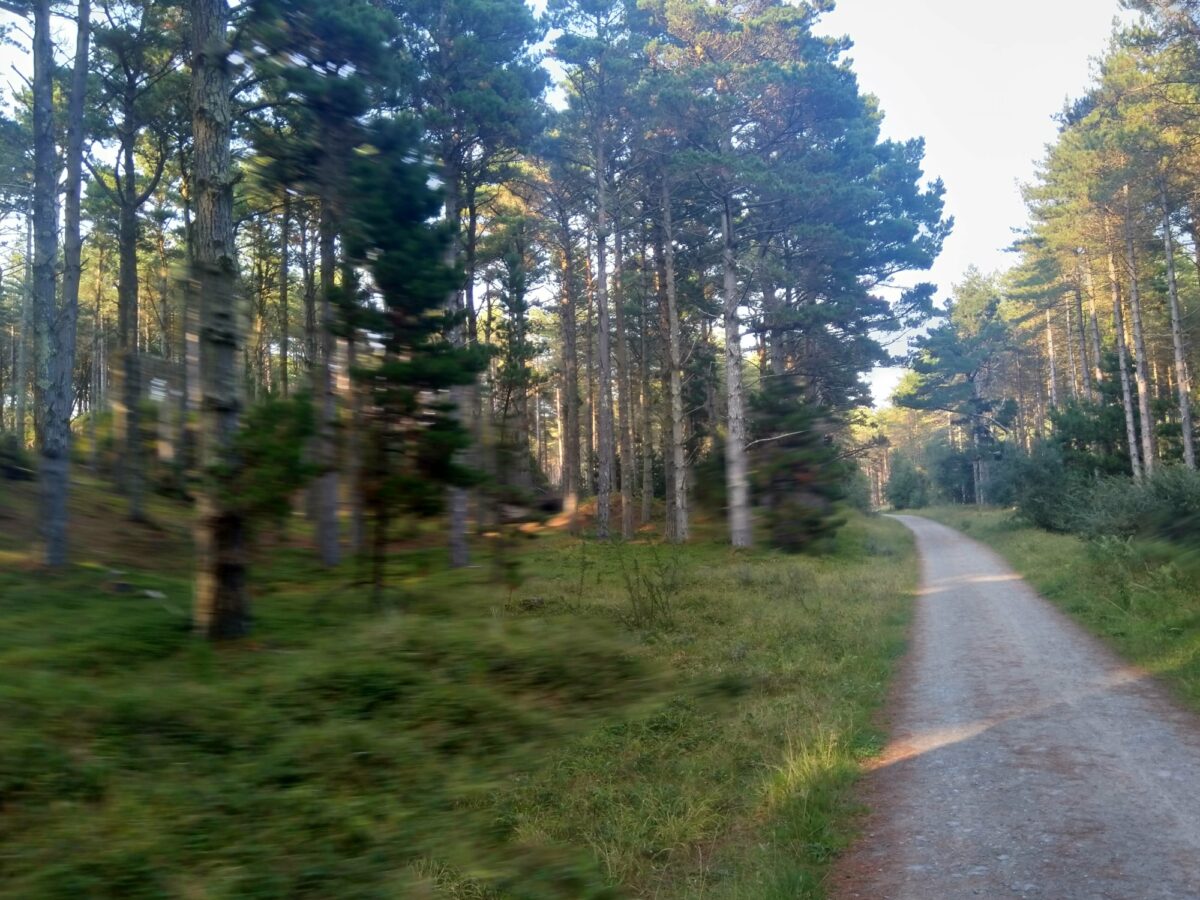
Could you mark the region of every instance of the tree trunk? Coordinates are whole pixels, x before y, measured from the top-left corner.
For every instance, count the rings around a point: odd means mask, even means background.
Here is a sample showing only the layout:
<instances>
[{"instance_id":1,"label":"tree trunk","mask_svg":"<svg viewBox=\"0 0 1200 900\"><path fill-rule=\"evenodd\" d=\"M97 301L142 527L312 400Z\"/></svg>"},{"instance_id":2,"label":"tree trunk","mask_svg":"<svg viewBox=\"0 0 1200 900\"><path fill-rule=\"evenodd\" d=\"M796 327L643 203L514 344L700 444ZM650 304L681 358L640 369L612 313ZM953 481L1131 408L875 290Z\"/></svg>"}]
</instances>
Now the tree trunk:
<instances>
[{"instance_id":1,"label":"tree trunk","mask_svg":"<svg viewBox=\"0 0 1200 900\"><path fill-rule=\"evenodd\" d=\"M349 414L348 420L347 475L350 493L350 545L352 554L359 556L366 551L367 535L366 531L363 453L361 398L362 394L353 374L358 365L358 345L356 332L351 328L347 340L347 382Z\"/></svg>"},{"instance_id":2,"label":"tree trunk","mask_svg":"<svg viewBox=\"0 0 1200 900\"><path fill-rule=\"evenodd\" d=\"M119 167L123 174L117 186L118 202L118 341L122 370L123 448L121 456L121 486L128 502L129 519L136 522L144 520L143 498L144 488L141 430L141 383L139 333L140 304L137 259L139 237L137 172L135 157L135 134L127 133L122 136ZM129 86L124 102L123 115L125 123L134 122L134 86Z\"/></svg>"},{"instance_id":3,"label":"tree trunk","mask_svg":"<svg viewBox=\"0 0 1200 900\"><path fill-rule=\"evenodd\" d=\"M635 532L634 488L635 472L630 366L624 309L623 252L619 206L615 214L614 237L614 263L613 308L615 313L617 344L617 381L620 436L620 466L622 514L622 538L631 539Z\"/></svg>"},{"instance_id":4,"label":"tree trunk","mask_svg":"<svg viewBox=\"0 0 1200 900\"><path fill-rule=\"evenodd\" d=\"M654 494L652 449L654 445L651 413L651 383L649 353L649 325L647 313L648 286L646 282L647 268L646 243L644 233L640 249L640 274L641 284L639 314L640 336L640 376L641 387L639 392L641 429L641 501L640 524L648 524L652 516L652 503Z\"/></svg>"},{"instance_id":5,"label":"tree trunk","mask_svg":"<svg viewBox=\"0 0 1200 900\"><path fill-rule=\"evenodd\" d=\"M468 530L469 508L469 494L464 488L452 486L447 489L447 503L449 514L449 552L451 568L462 568L470 563L470 551ZM453 164L452 152L443 152L444 175L446 195L445 212L452 236L447 246L444 261L451 268L457 266L461 236L461 174ZM451 392L456 408L455 414L461 423L462 414L470 399L469 392L461 388L454 388ZM451 315L458 315L461 311L461 286L457 284L447 297L446 304L447 312ZM463 346L465 342L461 326L454 328L450 336L452 343L456 346Z\"/></svg>"},{"instance_id":6,"label":"tree trunk","mask_svg":"<svg viewBox=\"0 0 1200 900\"><path fill-rule=\"evenodd\" d=\"M1123 223L1126 265L1128 269L1130 309L1134 348L1135 367L1139 412L1141 421L1142 461L1146 476L1152 475L1157 454L1148 361L1143 322L1140 284L1132 228L1128 186L1125 187L1126 213Z\"/></svg>"},{"instance_id":7,"label":"tree trunk","mask_svg":"<svg viewBox=\"0 0 1200 900\"><path fill-rule=\"evenodd\" d=\"M227 0L191 0L192 38L191 106L193 122L196 201L194 278L200 301L201 461L205 479L198 499L195 536L197 566L194 617L195 631L211 639L235 637L248 630L245 546L245 523L229 482L241 464L236 455L236 439L242 402L238 363L241 331L236 292L236 252L233 221L233 186L235 178L230 148L232 129L231 74L226 34L228 15Z\"/></svg>"},{"instance_id":8,"label":"tree trunk","mask_svg":"<svg viewBox=\"0 0 1200 900\"><path fill-rule=\"evenodd\" d=\"M67 221L68 265L75 263L64 281L63 304L57 304L56 291L58 204L52 93L54 69L49 0L40 0L35 5L33 109L34 139L34 296L37 373L37 402L41 427L39 437L41 492L40 524L47 567L63 568L67 557L67 494L69 485L70 423L73 401L72 381L75 347L80 255L79 215L82 149L83 91L86 85L88 26L86 18L80 19L68 125ZM84 0L80 15L89 11Z\"/></svg>"},{"instance_id":9,"label":"tree trunk","mask_svg":"<svg viewBox=\"0 0 1200 900\"><path fill-rule=\"evenodd\" d=\"M559 436L563 446L562 494L564 515L568 515L571 529L575 530L580 484L580 403L579 398L575 278L572 242L566 211L560 215L562 250L560 274L560 323L563 339L562 359L563 379L564 433Z\"/></svg>"},{"instance_id":10,"label":"tree trunk","mask_svg":"<svg viewBox=\"0 0 1200 900\"><path fill-rule=\"evenodd\" d=\"M594 282L591 261L591 244L589 239L585 244L584 266L586 275L585 286L584 360L586 375L586 396L585 407L581 414L581 464L582 470L581 497L593 496L595 488L596 433L595 338L594 315Z\"/></svg>"},{"instance_id":11,"label":"tree trunk","mask_svg":"<svg viewBox=\"0 0 1200 900\"><path fill-rule=\"evenodd\" d=\"M666 302L670 429L670 454L672 462L672 475L669 492L673 497L673 524L670 530L672 540L685 543L690 537L690 522L687 483L688 476L685 449L685 431L682 395L682 346L677 298L673 242L674 238L669 177L664 174L662 180L662 256L663 293ZM725 285L728 291L729 280L727 276Z\"/></svg>"},{"instance_id":12,"label":"tree trunk","mask_svg":"<svg viewBox=\"0 0 1200 900\"><path fill-rule=\"evenodd\" d=\"M31 205L26 211L25 257L21 304L21 319L17 339L14 382L15 386L15 428L19 446L23 448L27 446L27 411L29 379L30 345L34 330L33 271L33 211Z\"/></svg>"},{"instance_id":13,"label":"tree trunk","mask_svg":"<svg viewBox=\"0 0 1200 900\"><path fill-rule=\"evenodd\" d=\"M309 216L303 214L300 224L300 260L304 294L303 298L305 314L304 331L304 348L306 364L311 373L317 361L317 308L313 258L310 237L310 223Z\"/></svg>"},{"instance_id":14,"label":"tree trunk","mask_svg":"<svg viewBox=\"0 0 1200 900\"><path fill-rule=\"evenodd\" d=\"M1190 387L1190 376L1188 371L1182 312L1178 292L1174 242L1170 218L1170 209L1165 180L1160 185L1163 217L1163 239L1167 265L1168 287L1179 411L1182 432L1184 463L1191 471L1196 469Z\"/></svg>"},{"instance_id":15,"label":"tree trunk","mask_svg":"<svg viewBox=\"0 0 1200 900\"><path fill-rule=\"evenodd\" d=\"M596 251L597 360L598 364L597 425L598 475L596 533L598 538L607 539L610 535L610 511L615 459L609 314L607 272L607 241L609 228L607 206L607 181L606 162L602 137L598 135L596 150L597 206Z\"/></svg>"},{"instance_id":16,"label":"tree trunk","mask_svg":"<svg viewBox=\"0 0 1200 900\"><path fill-rule=\"evenodd\" d=\"M1090 257L1085 255L1083 262L1084 266L1084 276L1089 302L1089 333L1091 344L1092 373L1091 379L1096 387L1094 399L1099 400L1099 386L1103 378L1101 366L1102 362L1102 356L1101 343L1098 322L1096 295Z\"/></svg>"},{"instance_id":17,"label":"tree trunk","mask_svg":"<svg viewBox=\"0 0 1200 900\"><path fill-rule=\"evenodd\" d=\"M319 360L314 370L316 383L315 400L318 406L317 445L316 459L319 471L315 484L316 526L318 551L323 564L328 567L337 566L341 560L339 516L339 476L338 472L336 387L333 376L335 341L332 297L335 287L336 255L335 251L336 217L332 196L335 189L333 173L326 173L319 213L318 234L319 274Z\"/></svg>"},{"instance_id":18,"label":"tree trunk","mask_svg":"<svg viewBox=\"0 0 1200 900\"><path fill-rule=\"evenodd\" d=\"M1141 481L1143 472L1139 449L1139 442L1135 414L1135 407L1130 383L1128 354L1126 345L1120 284L1116 277L1116 268L1114 256L1110 251L1107 255L1110 274L1114 329L1120 379L1130 461L1132 475L1135 481Z\"/></svg>"},{"instance_id":19,"label":"tree trunk","mask_svg":"<svg viewBox=\"0 0 1200 900\"><path fill-rule=\"evenodd\" d=\"M290 321L289 316L289 283L291 216L291 196L286 186L283 192L283 204L281 222L279 288L280 332L280 384L282 396L286 398L289 394Z\"/></svg>"},{"instance_id":20,"label":"tree trunk","mask_svg":"<svg viewBox=\"0 0 1200 900\"><path fill-rule=\"evenodd\" d=\"M1051 312L1048 308L1045 312L1046 332L1046 348L1048 364L1048 377L1049 399L1051 407L1058 407L1059 403L1057 365L1055 353L1055 346Z\"/></svg>"},{"instance_id":21,"label":"tree trunk","mask_svg":"<svg viewBox=\"0 0 1200 900\"><path fill-rule=\"evenodd\" d=\"M753 542L745 429L744 395L738 306L737 281L732 198L726 196L722 204L723 270L723 305L725 336L727 423L726 450L726 481L730 540L734 547L749 548Z\"/></svg>"},{"instance_id":22,"label":"tree trunk","mask_svg":"<svg viewBox=\"0 0 1200 900\"><path fill-rule=\"evenodd\" d=\"M1066 303L1066 330L1065 334L1071 380L1071 391L1073 399L1078 400L1080 396L1079 374L1076 361L1074 328L1072 324L1071 305Z\"/></svg>"}]
</instances>

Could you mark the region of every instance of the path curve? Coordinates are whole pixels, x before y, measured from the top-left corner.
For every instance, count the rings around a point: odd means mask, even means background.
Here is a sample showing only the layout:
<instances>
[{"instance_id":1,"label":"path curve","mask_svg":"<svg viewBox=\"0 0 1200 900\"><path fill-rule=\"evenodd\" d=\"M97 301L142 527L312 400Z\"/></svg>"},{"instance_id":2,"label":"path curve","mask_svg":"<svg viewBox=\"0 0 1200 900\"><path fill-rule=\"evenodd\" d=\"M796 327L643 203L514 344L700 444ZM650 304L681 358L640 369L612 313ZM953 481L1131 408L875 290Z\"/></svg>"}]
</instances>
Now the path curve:
<instances>
[{"instance_id":1,"label":"path curve","mask_svg":"<svg viewBox=\"0 0 1200 900\"><path fill-rule=\"evenodd\" d=\"M1142 672L1122 662L1031 589L997 554L950 528L916 516L896 516L915 533L923 571L911 648L894 695L891 743L866 780L865 799L872 809L859 842L836 866L829 885L834 898L937 900L983 897L1034 897L1058 900L1139 900L1143 898L1200 898L1200 719L1180 709Z\"/></svg>"}]
</instances>

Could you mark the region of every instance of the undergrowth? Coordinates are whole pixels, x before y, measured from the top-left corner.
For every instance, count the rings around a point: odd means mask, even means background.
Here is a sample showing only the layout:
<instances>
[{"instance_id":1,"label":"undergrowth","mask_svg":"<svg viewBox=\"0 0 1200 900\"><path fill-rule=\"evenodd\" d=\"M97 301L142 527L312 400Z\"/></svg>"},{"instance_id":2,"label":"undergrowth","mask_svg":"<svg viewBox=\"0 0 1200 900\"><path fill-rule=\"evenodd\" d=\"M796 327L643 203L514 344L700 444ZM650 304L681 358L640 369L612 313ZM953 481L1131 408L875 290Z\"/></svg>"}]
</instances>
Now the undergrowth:
<instances>
[{"instance_id":1,"label":"undergrowth","mask_svg":"<svg viewBox=\"0 0 1200 900\"><path fill-rule=\"evenodd\" d=\"M189 634L185 528L128 537L161 548L136 567L101 530L112 528L112 499L88 489L76 493L98 531L76 534L83 561L64 576L49 577L28 566L27 536L8 518L0 522L0 895L19 898L586 897L819 897L825 864L846 842L854 821L847 786L881 739L869 724L902 641L914 566L907 532L888 520L853 519L830 556L802 558L732 552L712 538L679 549L647 543L601 546L550 533L519 548L520 587L489 584L489 568L445 572L440 547L397 548L389 560L389 582L403 591L404 603L380 612L356 583L354 565L327 574L302 547L259 548L255 567L253 639L216 648ZM163 506L153 513L164 521L179 511Z\"/></svg>"}]
</instances>

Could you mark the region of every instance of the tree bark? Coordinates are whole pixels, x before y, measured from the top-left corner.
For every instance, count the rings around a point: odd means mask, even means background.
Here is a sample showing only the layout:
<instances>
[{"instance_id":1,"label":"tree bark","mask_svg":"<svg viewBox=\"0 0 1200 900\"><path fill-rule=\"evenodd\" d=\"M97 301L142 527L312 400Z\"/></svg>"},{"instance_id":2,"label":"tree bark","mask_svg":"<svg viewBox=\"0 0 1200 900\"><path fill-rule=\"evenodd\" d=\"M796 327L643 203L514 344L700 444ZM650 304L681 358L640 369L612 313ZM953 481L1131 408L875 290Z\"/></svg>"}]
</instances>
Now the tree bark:
<instances>
[{"instance_id":1,"label":"tree bark","mask_svg":"<svg viewBox=\"0 0 1200 900\"><path fill-rule=\"evenodd\" d=\"M332 197L337 182L331 171L325 174L319 214L318 231L319 274L318 327L319 360L314 370L316 385L314 401L318 404L318 415L316 460L320 470L315 483L316 525L318 552L325 567L335 567L341 560L339 517L339 485L337 439L337 403L333 372L335 343L332 296L335 288L336 254L336 214Z\"/></svg>"},{"instance_id":2,"label":"tree bark","mask_svg":"<svg viewBox=\"0 0 1200 900\"><path fill-rule=\"evenodd\" d=\"M619 205L614 217L614 264L613 307L616 321L618 410L620 433L620 473L622 538L631 539L635 532L634 488L635 472L630 366L624 309L623 252Z\"/></svg>"},{"instance_id":3,"label":"tree bark","mask_svg":"<svg viewBox=\"0 0 1200 900\"><path fill-rule=\"evenodd\" d=\"M597 427L596 404L594 301L594 282L590 239L585 242L584 265L586 275L585 280L584 362L586 375L586 398L581 415L581 497L591 497L595 491L596 435Z\"/></svg>"},{"instance_id":4,"label":"tree bark","mask_svg":"<svg viewBox=\"0 0 1200 900\"><path fill-rule=\"evenodd\" d=\"M745 429L745 413L738 295L732 198L726 195L722 204L722 228L723 306L725 337L727 423L726 450L726 483L730 542L736 548L749 548L753 542Z\"/></svg>"},{"instance_id":5,"label":"tree bark","mask_svg":"<svg viewBox=\"0 0 1200 900\"><path fill-rule=\"evenodd\" d=\"M316 289L314 274L314 264L310 236L310 217L303 213L303 206L300 224L300 255L301 273L304 293L303 297L305 314L304 331L304 345L305 361L310 373L315 365L317 358L317 312Z\"/></svg>"},{"instance_id":6,"label":"tree bark","mask_svg":"<svg viewBox=\"0 0 1200 900\"><path fill-rule=\"evenodd\" d=\"M580 484L580 431L579 364L577 350L577 333L574 258L568 213L564 209L559 216L561 239L560 296L560 323L563 339L562 358L565 432L559 437L563 444L563 470L561 476L564 514L568 516L571 529L575 530Z\"/></svg>"},{"instance_id":7,"label":"tree bark","mask_svg":"<svg viewBox=\"0 0 1200 900\"><path fill-rule=\"evenodd\" d=\"M285 187L283 191L283 199L281 219L279 289L280 331L280 384L282 396L286 398L289 394L290 321L289 314L289 281L291 225L291 199L289 190Z\"/></svg>"},{"instance_id":8,"label":"tree bark","mask_svg":"<svg viewBox=\"0 0 1200 900\"><path fill-rule=\"evenodd\" d=\"M1135 413L1135 407L1130 383L1128 354L1126 345L1121 292L1120 284L1116 277L1116 267L1113 255L1110 251L1107 256L1110 275L1114 330L1125 420L1130 460L1131 472L1135 481L1141 481L1143 473Z\"/></svg>"},{"instance_id":9,"label":"tree bark","mask_svg":"<svg viewBox=\"0 0 1200 900\"><path fill-rule=\"evenodd\" d=\"M1172 334L1178 401L1182 433L1184 464L1191 470L1196 470L1196 462L1191 404L1190 376L1188 371L1182 312L1178 291L1174 241L1170 219L1170 206L1165 181L1160 184L1162 211L1164 252L1166 256L1169 306L1171 315Z\"/></svg>"},{"instance_id":10,"label":"tree bark","mask_svg":"<svg viewBox=\"0 0 1200 900\"><path fill-rule=\"evenodd\" d=\"M233 222L232 101L232 81L226 32L229 12L226 0L191 0L192 35L191 106L193 122L196 201L194 278L200 302L200 450L204 484L198 498L195 536L197 565L194 614L195 632L214 640L244 635L249 625L245 551L245 523L231 484L241 464L235 448L242 402L238 365L241 326L236 293L236 251Z\"/></svg>"},{"instance_id":11,"label":"tree bark","mask_svg":"<svg viewBox=\"0 0 1200 900\"><path fill-rule=\"evenodd\" d=\"M347 476L350 494L350 545L352 554L357 556L366 552L367 532L366 525L363 457L364 445L362 434L362 393L353 374L358 365L358 344L356 331L351 328L346 342L347 360L347 385L349 414L348 419Z\"/></svg>"},{"instance_id":12,"label":"tree bark","mask_svg":"<svg viewBox=\"0 0 1200 900\"><path fill-rule=\"evenodd\" d=\"M14 382L15 398L15 429L20 448L27 446L28 401L30 345L34 330L33 273L33 212L31 204L26 210L25 258L21 302L21 318L17 336ZM32 205L32 196L28 200Z\"/></svg>"},{"instance_id":13,"label":"tree bark","mask_svg":"<svg viewBox=\"0 0 1200 900\"><path fill-rule=\"evenodd\" d=\"M1075 339L1071 313L1071 305L1066 303L1066 329L1065 333L1069 367L1071 379L1071 390L1072 398L1076 400L1080 397L1080 390L1079 375L1076 361L1075 346Z\"/></svg>"},{"instance_id":14,"label":"tree bark","mask_svg":"<svg viewBox=\"0 0 1200 900\"><path fill-rule=\"evenodd\" d=\"M610 535L611 492L613 483L615 460L609 313L607 276L607 243L609 227L607 205L607 176L603 137L598 134L596 140L597 215L596 238L596 266L597 346L598 379L597 390L597 426L598 474L596 532L598 539L608 539Z\"/></svg>"},{"instance_id":15,"label":"tree bark","mask_svg":"<svg viewBox=\"0 0 1200 900\"><path fill-rule=\"evenodd\" d=\"M644 230L640 250L640 263L639 274L641 282L639 313L640 341L640 384L639 398L640 406L641 458L642 468L640 493L641 501L640 524L646 525L651 521L654 490L653 475L653 435L651 409L651 384L649 350L649 325L647 313L648 300L647 269L647 250Z\"/></svg>"},{"instance_id":16,"label":"tree bark","mask_svg":"<svg viewBox=\"0 0 1200 900\"><path fill-rule=\"evenodd\" d=\"M1095 387L1094 399L1099 400L1099 386L1103 379L1101 366L1102 362L1102 354L1098 320L1096 294L1090 258L1085 255L1084 260L1084 276L1089 302L1089 333L1091 344L1091 354L1092 368L1091 379Z\"/></svg>"},{"instance_id":17,"label":"tree bark","mask_svg":"<svg viewBox=\"0 0 1200 900\"><path fill-rule=\"evenodd\" d=\"M687 482L688 477L685 447L685 430L682 395L682 347L676 285L674 251L674 236L669 176L662 175L662 233L663 293L666 301L670 431L670 454L672 462L672 476L670 491L674 499L672 512L673 523L669 533L674 541L685 542L690 538L690 521Z\"/></svg>"},{"instance_id":18,"label":"tree bark","mask_svg":"<svg viewBox=\"0 0 1200 900\"><path fill-rule=\"evenodd\" d=\"M41 496L41 527L46 565L55 569L67 565L67 496L69 487L70 425L74 396L72 389L80 272L80 199L83 133L83 97L86 86L90 7L86 0L80 2L76 52L68 114L66 208L66 265L61 306L56 299L57 238L57 172L52 98L53 62L49 0L39 0L35 7L33 110L34 128L34 300L38 355L37 382L41 429L39 437Z\"/></svg>"},{"instance_id":19,"label":"tree bark","mask_svg":"<svg viewBox=\"0 0 1200 900\"><path fill-rule=\"evenodd\" d=\"M469 493L463 488L452 486L447 489L447 503L449 514L449 552L451 568L463 568L471 562L468 530L469 510ZM461 191L462 176L454 164L453 150L443 150L443 165L446 195L445 214L453 236L447 245L444 261L449 268L457 266L461 237ZM453 316L461 313L461 286L457 284L447 297L446 304L447 313ZM470 398L469 392L461 388L454 388L451 392L459 419ZM463 346L466 342L460 325L451 330L450 340L457 346Z\"/></svg>"},{"instance_id":20,"label":"tree bark","mask_svg":"<svg viewBox=\"0 0 1200 900\"><path fill-rule=\"evenodd\" d=\"M1051 407L1057 407L1059 402L1057 364L1055 353L1055 346L1051 312L1048 308L1045 312L1046 332L1046 343L1048 366L1048 377L1049 399Z\"/></svg>"},{"instance_id":21,"label":"tree bark","mask_svg":"<svg viewBox=\"0 0 1200 900\"><path fill-rule=\"evenodd\" d=\"M1141 424L1142 462L1145 474L1152 475L1157 454L1147 351L1144 332L1140 285L1131 220L1132 211L1129 199L1129 188L1125 187L1126 208L1123 222L1125 258L1128 271L1130 311L1134 347L1135 375ZM1117 277L1114 270L1112 277Z\"/></svg>"}]
</instances>

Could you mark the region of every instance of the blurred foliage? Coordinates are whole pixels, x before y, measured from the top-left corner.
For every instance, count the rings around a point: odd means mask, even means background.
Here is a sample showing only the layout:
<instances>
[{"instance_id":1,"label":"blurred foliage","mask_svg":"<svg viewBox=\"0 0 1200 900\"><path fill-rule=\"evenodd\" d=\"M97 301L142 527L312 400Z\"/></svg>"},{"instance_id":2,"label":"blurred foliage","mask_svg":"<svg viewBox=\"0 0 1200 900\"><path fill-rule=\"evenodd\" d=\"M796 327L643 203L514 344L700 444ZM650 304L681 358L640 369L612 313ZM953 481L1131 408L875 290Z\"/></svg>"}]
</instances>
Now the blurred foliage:
<instances>
[{"instance_id":1,"label":"blurred foliage","mask_svg":"<svg viewBox=\"0 0 1200 900\"><path fill-rule=\"evenodd\" d=\"M854 518L827 557L786 558L764 551L743 554L735 566L711 533L671 553L671 574L654 562L667 548L587 545L556 533L519 545L525 578L506 598L477 570L449 572L433 530L388 553L389 582L405 586L405 613L378 614L343 570L326 571L301 547L277 546L253 568L257 640L213 648L190 636L187 534L127 525L119 542L110 541L112 497L84 483L72 494L84 564L53 578L8 564L0 575L0 897L398 897L402 896L576 898L625 896L783 898L820 896L827 861L848 841L858 760L881 745L871 720L893 659L902 651L907 594L916 582L911 540L895 522ZM627 578L635 563L643 587L670 587L671 624L649 627L630 618ZM0 556L18 562L31 551L24 528L0 531ZM154 519L185 519L187 508L153 497ZM17 514L32 517L35 488L16 485ZM146 548L137 567L116 552L143 544Z\"/></svg>"},{"instance_id":2,"label":"blurred foliage","mask_svg":"<svg viewBox=\"0 0 1200 900\"><path fill-rule=\"evenodd\" d=\"M808 402L794 379L774 378L765 383L764 390L752 395L750 416L752 483L765 510L771 546L790 552L812 549L826 541L845 521L838 504L845 496L844 484L854 469L853 465L839 458L839 449L833 439L835 425L828 413Z\"/></svg>"},{"instance_id":3,"label":"blurred foliage","mask_svg":"<svg viewBox=\"0 0 1200 900\"><path fill-rule=\"evenodd\" d=\"M232 502L240 508L245 519L251 524L281 520L290 514L293 495L317 474L318 467L306 458L305 448L315 429L314 405L310 394L302 393L286 398L272 397L252 405L242 418L236 444L235 455L240 464L235 476L228 484L233 493Z\"/></svg>"},{"instance_id":4,"label":"blurred foliage","mask_svg":"<svg viewBox=\"0 0 1200 900\"><path fill-rule=\"evenodd\" d=\"M35 476L36 470L36 463L31 453L23 447L15 434L3 433L0 437L0 477L10 481L32 480Z\"/></svg>"},{"instance_id":5,"label":"blurred foliage","mask_svg":"<svg viewBox=\"0 0 1200 900\"><path fill-rule=\"evenodd\" d=\"M891 474L884 493L888 502L896 510L914 509L926 506L929 500L929 479L903 454L895 454L891 462Z\"/></svg>"}]
</instances>

